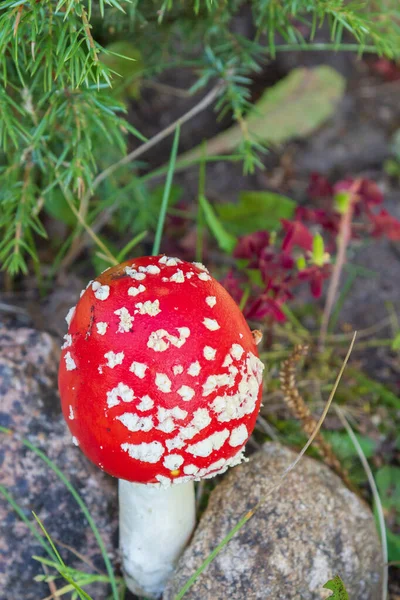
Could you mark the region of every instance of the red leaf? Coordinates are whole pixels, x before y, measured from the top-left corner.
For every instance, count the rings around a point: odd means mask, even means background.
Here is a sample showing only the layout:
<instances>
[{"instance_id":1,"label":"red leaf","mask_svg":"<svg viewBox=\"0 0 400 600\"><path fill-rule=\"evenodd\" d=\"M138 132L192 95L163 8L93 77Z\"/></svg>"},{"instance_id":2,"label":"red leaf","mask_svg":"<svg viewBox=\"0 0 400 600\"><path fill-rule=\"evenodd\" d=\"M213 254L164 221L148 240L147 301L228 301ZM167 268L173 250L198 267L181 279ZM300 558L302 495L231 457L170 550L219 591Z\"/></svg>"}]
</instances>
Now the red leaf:
<instances>
[{"instance_id":1,"label":"red leaf","mask_svg":"<svg viewBox=\"0 0 400 600\"><path fill-rule=\"evenodd\" d=\"M286 234L283 240L281 248L285 252L290 253L295 246L297 246L307 251L311 251L313 246L313 237L309 230L299 221L290 221L282 218L281 222Z\"/></svg>"},{"instance_id":2,"label":"red leaf","mask_svg":"<svg viewBox=\"0 0 400 600\"><path fill-rule=\"evenodd\" d=\"M393 241L400 241L400 221L391 215L386 210L382 209L378 214L374 214L371 212L368 213L368 217L371 221L373 225L372 236L377 237L383 236Z\"/></svg>"}]
</instances>

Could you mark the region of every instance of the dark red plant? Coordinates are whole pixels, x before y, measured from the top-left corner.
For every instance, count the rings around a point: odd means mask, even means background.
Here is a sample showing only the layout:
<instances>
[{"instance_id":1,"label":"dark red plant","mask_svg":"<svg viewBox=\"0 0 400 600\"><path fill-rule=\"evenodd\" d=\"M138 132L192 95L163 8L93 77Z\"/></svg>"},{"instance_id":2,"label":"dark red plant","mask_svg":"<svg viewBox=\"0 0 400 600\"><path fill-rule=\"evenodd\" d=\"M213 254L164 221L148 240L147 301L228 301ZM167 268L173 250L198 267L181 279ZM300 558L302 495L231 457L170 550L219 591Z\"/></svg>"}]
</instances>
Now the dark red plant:
<instances>
[{"instance_id":1,"label":"dark red plant","mask_svg":"<svg viewBox=\"0 0 400 600\"><path fill-rule=\"evenodd\" d=\"M284 305L293 298L298 287L307 283L314 298L319 298L322 294L324 282L330 277L332 269L329 263L330 254L335 253L343 213L348 209L348 203L352 202L353 219L351 223L350 239L355 240L371 237L375 238L382 237L392 240L400 240L400 222L383 208L376 212L376 208L382 205L384 198L377 184L373 180L347 178L331 184L327 178L317 173L313 173L310 178L308 193L312 206L297 206L293 220L282 219L282 233L272 235L266 231L259 231L240 238L234 252L234 258L246 260L246 266L237 270L230 270L223 283L239 304L244 304L243 311L247 319L258 321L281 322L286 319ZM357 194L353 193L356 186Z\"/></svg>"}]
</instances>

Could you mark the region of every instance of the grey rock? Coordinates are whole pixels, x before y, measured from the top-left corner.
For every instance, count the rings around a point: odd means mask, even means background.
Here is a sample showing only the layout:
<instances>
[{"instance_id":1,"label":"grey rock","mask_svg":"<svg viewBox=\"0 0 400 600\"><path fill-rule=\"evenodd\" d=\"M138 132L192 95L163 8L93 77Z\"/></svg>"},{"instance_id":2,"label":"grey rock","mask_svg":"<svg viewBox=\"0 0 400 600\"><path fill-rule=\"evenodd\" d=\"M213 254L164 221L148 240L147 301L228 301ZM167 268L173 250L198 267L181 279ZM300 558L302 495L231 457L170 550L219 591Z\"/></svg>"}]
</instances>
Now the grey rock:
<instances>
[{"instance_id":1,"label":"grey rock","mask_svg":"<svg viewBox=\"0 0 400 600\"><path fill-rule=\"evenodd\" d=\"M11 329L0 328L0 425L16 432L13 436L0 433L0 483L12 496L29 519L33 520L32 511L36 512L57 545L67 565L87 572L106 571L98 546L85 518L69 492L49 467L31 451L22 445L19 437L26 438L51 458L81 494L89 508L91 514L100 531L111 559L115 558L115 549L117 541L117 500L114 482L91 464L71 442L71 437L61 414L56 381L59 345L50 335L27 328ZM48 584L34 582L33 577L43 573L42 565L32 559L33 555L46 556L42 548L0 493L0 600L37 600L51 594ZM108 585L95 584L86 588L95 600L104 600L109 593ZM84 563L76 555L60 544L65 544L85 557L94 567ZM56 581L57 588L63 587L62 581Z\"/></svg>"},{"instance_id":2,"label":"grey rock","mask_svg":"<svg viewBox=\"0 0 400 600\"><path fill-rule=\"evenodd\" d=\"M281 488L268 497L252 518L233 538L199 577L184 597L190 600L250 600L254 599L289 600L321 600L331 593L321 587L337 573L343 578L351 600L374 600L380 597L379 593L381 550L372 514L368 506L345 487L341 480L324 465L306 456L287 477ZM209 554L244 514L262 498L297 455L279 444L268 443L245 464L232 470L211 494L208 506L193 537L164 593L164 600L171 600Z\"/></svg>"}]
</instances>

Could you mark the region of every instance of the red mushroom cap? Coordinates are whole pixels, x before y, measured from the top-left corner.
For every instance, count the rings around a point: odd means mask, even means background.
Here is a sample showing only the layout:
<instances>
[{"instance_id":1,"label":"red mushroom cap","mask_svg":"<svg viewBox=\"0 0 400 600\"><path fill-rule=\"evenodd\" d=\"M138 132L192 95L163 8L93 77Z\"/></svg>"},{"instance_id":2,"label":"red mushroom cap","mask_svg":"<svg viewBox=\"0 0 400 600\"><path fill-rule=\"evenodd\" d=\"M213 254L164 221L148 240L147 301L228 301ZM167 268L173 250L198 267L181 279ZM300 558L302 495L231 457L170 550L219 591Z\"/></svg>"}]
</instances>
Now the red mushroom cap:
<instances>
[{"instance_id":1,"label":"red mushroom cap","mask_svg":"<svg viewBox=\"0 0 400 600\"><path fill-rule=\"evenodd\" d=\"M243 460L243 448L254 427L261 400L262 364L257 355L256 344L241 311L226 290L211 276L203 265L164 256L138 258L109 269L88 285L75 308L71 309L67 317L69 328L63 348L59 372L59 387L64 415L76 443L90 460L111 475L133 482L169 484L213 476Z\"/></svg>"}]
</instances>

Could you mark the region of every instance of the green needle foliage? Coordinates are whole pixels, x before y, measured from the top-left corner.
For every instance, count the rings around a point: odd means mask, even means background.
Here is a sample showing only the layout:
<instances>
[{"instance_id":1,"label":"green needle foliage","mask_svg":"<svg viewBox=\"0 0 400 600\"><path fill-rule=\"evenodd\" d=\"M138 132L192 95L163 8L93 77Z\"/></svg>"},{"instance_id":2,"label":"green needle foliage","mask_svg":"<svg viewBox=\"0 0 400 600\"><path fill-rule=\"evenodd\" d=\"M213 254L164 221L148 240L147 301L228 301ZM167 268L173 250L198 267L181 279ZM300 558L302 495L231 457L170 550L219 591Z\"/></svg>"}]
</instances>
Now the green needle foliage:
<instances>
[{"instance_id":1,"label":"green needle foliage","mask_svg":"<svg viewBox=\"0 0 400 600\"><path fill-rule=\"evenodd\" d=\"M96 175L126 155L129 134L143 141L141 134L129 125L125 117L126 107L120 100L121 88L128 89L132 81L124 81L108 65L115 62L106 59L112 53L107 46L124 39L135 45L142 67L139 73L133 69L132 80L149 77L173 66L194 67L199 78L190 92L221 82L221 91L215 106L220 115L230 112L242 129L243 141L237 151L248 172L262 166L260 156L266 148L247 131L244 117L251 107L250 85L252 76L268 58L283 50L312 47L316 30L324 24L331 29L331 48L375 52L393 59L399 56L400 9L396 0L252 0L251 5L255 34L251 40L233 32L234 20L247 3L243 0L129 0L2 0L0 4L0 263L12 275L27 271L37 257L38 239L46 236L42 215L46 212L62 220L74 229L74 235L82 231L82 220L90 224L137 175L137 165L126 165L100 184L93 187ZM65 195L71 196L81 217L80 223L67 205ZM141 226L127 225L135 235L149 225L140 217ZM140 196L142 185L140 179L132 186ZM68 245L63 245L62 253L68 252Z\"/></svg>"}]
</instances>

